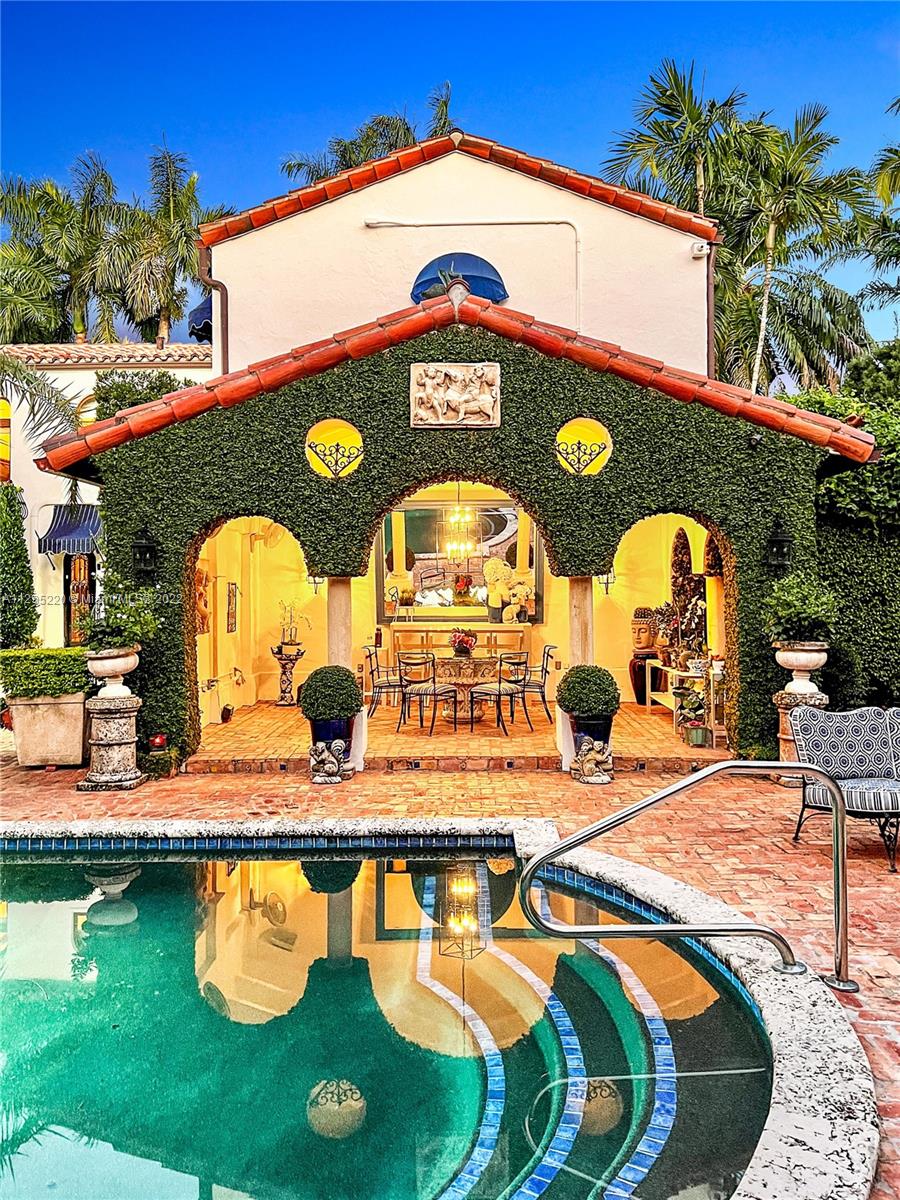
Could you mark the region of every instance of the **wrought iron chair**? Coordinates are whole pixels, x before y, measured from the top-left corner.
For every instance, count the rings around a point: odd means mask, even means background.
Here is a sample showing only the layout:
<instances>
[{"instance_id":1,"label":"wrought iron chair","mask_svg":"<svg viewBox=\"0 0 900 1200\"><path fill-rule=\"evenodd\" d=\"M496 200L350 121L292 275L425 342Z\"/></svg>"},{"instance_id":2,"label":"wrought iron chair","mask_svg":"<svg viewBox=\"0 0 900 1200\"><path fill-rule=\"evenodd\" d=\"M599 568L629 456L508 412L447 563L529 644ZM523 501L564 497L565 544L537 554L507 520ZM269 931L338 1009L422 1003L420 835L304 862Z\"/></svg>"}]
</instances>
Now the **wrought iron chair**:
<instances>
[{"instance_id":1,"label":"wrought iron chair","mask_svg":"<svg viewBox=\"0 0 900 1200\"><path fill-rule=\"evenodd\" d=\"M458 723L458 693L452 685L438 683L436 677L435 656L433 652L409 652L396 655L400 690L400 711L397 727L398 732L407 719L412 701L418 699L420 728L424 728L424 705L426 700L431 700L432 708L429 736L433 735L439 701L452 701L454 732Z\"/></svg>"},{"instance_id":2,"label":"wrought iron chair","mask_svg":"<svg viewBox=\"0 0 900 1200\"><path fill-rule=\"evenodd\" d=\"M470 731L474 732L474 706L477 701L493 703L496 709L496 723L508 737L508 731L503 714L503 701L509 700L510 721L514 721L515 703L519 699L529 727L533 732L533 727L526 703L526 686L529 674L528 655L526 651L504 653L500 655L496 681L473 688L469 694L469 709Z\"/></svg>"},{"instance_id":3,"label":"wrought iron chair","mask_svg":"<svg viewBox=\"0 0 900 1200\"><path fill-rule=\"evenodd\" d=\"M530 692L539 695L549 722L553 724L553 718L547 702L546 691L549 680L550 664L552 654L558 647L554 645L546 645L544 648L540 667L531 667L524 688L526 693Z\"/></svg>"},{"instance_id":4,"label":"wrought iron chair","mask_svg":"<svg viewBox=\"0 0 900 1200\"><path fill-rule=\"evenodd\" d=\"M374 713L382 696L386 694L398 694L400 690L400 680L397 672L381 666L379 659L379 651L377 647L372 645L365 645L364 649L367 660L371 692L371 698L368 714L370 718Z\"/></svg>"}]
</instances>

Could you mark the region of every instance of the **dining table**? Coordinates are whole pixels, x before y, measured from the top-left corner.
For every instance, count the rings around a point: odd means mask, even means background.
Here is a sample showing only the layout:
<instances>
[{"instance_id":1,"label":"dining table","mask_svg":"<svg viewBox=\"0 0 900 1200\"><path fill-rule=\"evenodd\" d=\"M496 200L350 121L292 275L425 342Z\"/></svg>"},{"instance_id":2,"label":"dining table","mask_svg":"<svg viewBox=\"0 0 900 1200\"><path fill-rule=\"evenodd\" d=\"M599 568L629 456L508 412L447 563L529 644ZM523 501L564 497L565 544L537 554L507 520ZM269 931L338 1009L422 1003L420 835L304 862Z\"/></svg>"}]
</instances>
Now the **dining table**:
<instances>
[{"instance_id":1,"label":"dining table","mask_svg":"<svg viewBox=\"0 0 900 1200\"><path fill-rule=\"evenodd\" d=\"M499 660L497 656L485 654L460 655L450 654L435 656L435 674L438 685L451 685L456 690L458 720L468 719L469 710L469 694L474 688L496 682ZM444 720L453 722L454 716L452 700L443 699L441 715ZM476 700L472 718L477 722L484 719L484 708L482 700Z\"/></svg>"}]
</instances>

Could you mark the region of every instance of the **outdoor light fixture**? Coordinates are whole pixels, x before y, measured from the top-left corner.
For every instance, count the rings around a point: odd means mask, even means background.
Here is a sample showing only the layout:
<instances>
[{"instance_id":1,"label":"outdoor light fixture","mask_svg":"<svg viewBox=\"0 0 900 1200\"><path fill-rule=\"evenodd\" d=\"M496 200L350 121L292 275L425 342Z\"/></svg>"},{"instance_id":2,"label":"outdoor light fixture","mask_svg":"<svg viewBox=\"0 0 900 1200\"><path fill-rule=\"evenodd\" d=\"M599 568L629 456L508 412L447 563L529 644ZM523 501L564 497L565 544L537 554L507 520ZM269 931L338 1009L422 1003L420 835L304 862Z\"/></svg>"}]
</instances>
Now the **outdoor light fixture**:
<instances>
[{"instance_id":1,"label":"outdoor light fixture","mask_svg":"<svg viewBox=\"0 0 900 1200\"><path fill-rule=\"evenodd\" d=\"M153 735L148 739L151 750L164 750L167 746L167 735L164 733L158 733Z\"/></svg>"},{"instance_id":2,"label":"outdoor light fixture","mask_svg":"<svg viewBox=\"0 0 900 1200\"><path fill-rule=\"evenodd\" d=\"M771 570L781 572L786 571L791 561L794 543L794 539L785 527L780 514L775 520L768 542L767 553L767 562Z\"/></svg>"},{"instance_id":3,"label":"outdoor light fixture","mask_svg":"<svg viewBox=\"0 0 900 1200\"><path fill-rule=\"evenodd\" d=\"M439 925L439 952L442 956L470 960L482 953L486 947L482 937L478 913L478 889L473 869L468 865L461 865L447 870L445 880L445 893Z\"/></svg>"},{"instance_id":4,"label":"outdoor light fixture","mask_svg":"<svg viewBox=\"0 0 900 1200\"><path fill-rule=\"evenodd\" d=\"M132 562L135 581L139 584L147 584L153 582L156 573L158 561L158 548L154 539L146 530L141 530L132 540Z\"/></svg>"},{"instance_id":5,"label":"outdoor light fixture","mask_svg":"<svg viewBox=\"0 0 900 1200\"><path fill-rule=\"evenodd\" d=\"M610 588L616 580L615 570L612 566L609 571L596 577L603 587L605 594L609 594Z\"/></svg>"}]
</instances>

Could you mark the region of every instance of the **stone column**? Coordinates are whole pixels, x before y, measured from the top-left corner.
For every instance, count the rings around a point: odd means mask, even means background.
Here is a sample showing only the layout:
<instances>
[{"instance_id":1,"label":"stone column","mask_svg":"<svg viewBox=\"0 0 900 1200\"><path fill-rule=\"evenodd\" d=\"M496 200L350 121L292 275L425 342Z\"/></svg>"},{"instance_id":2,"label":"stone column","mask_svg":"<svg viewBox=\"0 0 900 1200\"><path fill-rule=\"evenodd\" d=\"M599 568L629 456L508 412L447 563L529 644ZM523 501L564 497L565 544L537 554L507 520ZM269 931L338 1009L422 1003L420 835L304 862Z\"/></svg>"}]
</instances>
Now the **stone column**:
<instances>
[{"instance_id":1,"label":"stone column","mask_svg":"<svg viewBox=\"0 0 900 1200\"><path fill-rule=\"evenodd\" d=\"M352 961L352 886L339 893L329 893L327 897L327 958L330 965L337 966L349 966Z\"/></svg>"},{"instance_id":2,"label":"stone column","mask_svg":"<svg viewBox=\"0 0 900 1200\"><path fill-rule=\"evenodd\" d=\"M773 695L773 701L778 711L779 719L778 739L779 749L779 760L787 762L798 762L798 756L790 723L790 713L793 708L803 705L824 709L828 705L829 697L821 692L799 693L782 690ZM776 779L783 787L801 787L801 780L799 776L780 776Z\"/></svg>"},{"instance_id":3,"label":"stone column","mask_svg":"<svg viewBox=\"0 0 900 1200\"><path fill-rule=\"evenodd\" d=\"M351 581L349 577L329 577L327 584L327 648L329 665L339 665L352 669L352 630Z\"/></svg>"},{"instance_id":4,"label":"stone column","mask_svg":"<svg viewBox=\"0 0 900 1200\"><path fill-rule=\"evenodd\" d=\"M593 663L594 655L593 624L593 577L569 577L569 601L570 635L569 658L571 666Z\"/></svg>"},{"instance_id":5,"label":"stone column","mask_svg":"<svg viewBox=\"0 0 900 1200\"><path fill-rule=\"evenodd\" d=\"M86 706L91 722L90 748L91 756L89 773L76 786L78 790L89 791L118 790L131 790L143 783L148 777L139 770L136 760L136 715L142 704L140 697L129 695L108 697L98 696L88 700Z\"/></svg>"},{"instance_id":6,"label":"stone column","mask_svg":"<svg viewBox=\"0 0 900 1200\"><path fill-rule=\"evenodd\" d=\"M520 508L517 513L518 519L516 546L516 573L527 573L529 569L529 563L531 540L531 531L532 523L529 514Z\"/></svg>"}]
</instances>

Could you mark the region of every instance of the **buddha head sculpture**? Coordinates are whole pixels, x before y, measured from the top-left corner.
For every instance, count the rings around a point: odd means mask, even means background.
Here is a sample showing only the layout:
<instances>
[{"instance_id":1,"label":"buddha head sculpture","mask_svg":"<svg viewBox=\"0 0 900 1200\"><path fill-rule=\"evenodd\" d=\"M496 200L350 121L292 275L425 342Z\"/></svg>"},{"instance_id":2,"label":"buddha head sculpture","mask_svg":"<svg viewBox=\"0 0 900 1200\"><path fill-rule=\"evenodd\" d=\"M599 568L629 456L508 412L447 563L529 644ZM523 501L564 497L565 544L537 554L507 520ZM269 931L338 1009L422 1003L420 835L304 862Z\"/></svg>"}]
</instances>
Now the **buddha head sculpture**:
<instances>
[{"instance_id":1,"label":"buddha head sculpture","mask_svg":"<svg viewBox=\"0 0 900 1200\"><path fill-rule=\"evenodd\" d=\"M653 610L648 607L636 607L633 613L632 624L632 635L633 649L637 652L645 652L653 649L658 635L658 623Z\"/></svg>"}]
</instances>

